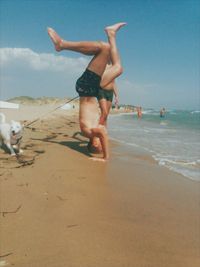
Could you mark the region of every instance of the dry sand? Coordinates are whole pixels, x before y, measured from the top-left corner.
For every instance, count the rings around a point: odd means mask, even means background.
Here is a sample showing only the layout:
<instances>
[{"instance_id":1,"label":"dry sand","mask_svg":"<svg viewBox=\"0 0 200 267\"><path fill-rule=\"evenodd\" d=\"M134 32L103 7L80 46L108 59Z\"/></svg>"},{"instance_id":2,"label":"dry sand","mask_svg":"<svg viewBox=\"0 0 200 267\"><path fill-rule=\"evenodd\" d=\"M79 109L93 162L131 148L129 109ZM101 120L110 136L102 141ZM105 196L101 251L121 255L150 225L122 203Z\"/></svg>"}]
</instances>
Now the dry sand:
<instances>
[{"instance_id":1,"label":"dry sand","mask_svg":"<svg viewBox=\"0 0 200 267\"><path fill-rule=\"evenodd\" d=\"M73 134L79 131L77 110L69 111L58 110L25 129L22 146L24 153L17 159L0 150L1 165L0 182L1 203L0 208L0 266L31 267L195 267L200 266L200 211L199 206L200 194L199 187L200 183L189 180L164 168L159 166L147 155L143 155L126 150L118 144L111 143L112 155L110 161L106 163L90 161L86 146L86 141L83 137L81 141L73 138ZM1 110L6 114L8 119L32 120L52 109L53 105L47 106L23 106L18 110Z\"/></svg>"}]
</instances>

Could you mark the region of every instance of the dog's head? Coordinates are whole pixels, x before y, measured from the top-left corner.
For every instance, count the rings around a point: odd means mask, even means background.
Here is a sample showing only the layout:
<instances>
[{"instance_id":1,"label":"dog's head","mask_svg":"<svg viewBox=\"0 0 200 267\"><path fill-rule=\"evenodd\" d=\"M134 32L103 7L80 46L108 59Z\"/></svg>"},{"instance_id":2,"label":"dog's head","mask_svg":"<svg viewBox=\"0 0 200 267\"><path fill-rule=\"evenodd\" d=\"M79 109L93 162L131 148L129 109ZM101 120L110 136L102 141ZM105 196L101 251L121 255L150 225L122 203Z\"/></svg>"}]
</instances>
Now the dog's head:
<instances>
[{"instance_id":1,"label":"dog's head","mask_svg":"<svg viewBox=\"0 0 200 267\"><path fill-rule=\"evenodd\" d=\"M11 124L11 128L10 126L11 133L13 136L17 135L21 133L23 129L23 127L20 122L14 121L12 119Z\"/></svg>"}]
</instances>

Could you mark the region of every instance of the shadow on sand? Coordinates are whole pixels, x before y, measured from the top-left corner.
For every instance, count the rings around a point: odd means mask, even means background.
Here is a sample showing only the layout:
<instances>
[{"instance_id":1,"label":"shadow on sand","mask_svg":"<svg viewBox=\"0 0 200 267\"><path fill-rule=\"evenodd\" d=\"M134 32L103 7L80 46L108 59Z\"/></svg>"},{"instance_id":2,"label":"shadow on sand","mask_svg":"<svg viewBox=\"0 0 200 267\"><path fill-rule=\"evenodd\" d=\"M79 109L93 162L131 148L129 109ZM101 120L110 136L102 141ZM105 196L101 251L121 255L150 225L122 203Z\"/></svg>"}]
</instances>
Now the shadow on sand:
<instances>
[{"instance_id":1,"label":"shadow on sand","mask_svg":"<svg viewBox=\"0 0 200 267\"><path fill-rule=\"evenodd\" d=\"M36 141L40 141L44 142L57 144L62 145L68 147L73 150L77 151L89 157L93 156L89 153L89 152L87 148L88 141L82 140L81 138L77 137L77 134L80 134L80 132L76 132L72 137L69 137L74 139L75 140L63 141L52 140L56 138L56 136L41 138L32 138L30 139Z\"/></svg>"}]
</instances>

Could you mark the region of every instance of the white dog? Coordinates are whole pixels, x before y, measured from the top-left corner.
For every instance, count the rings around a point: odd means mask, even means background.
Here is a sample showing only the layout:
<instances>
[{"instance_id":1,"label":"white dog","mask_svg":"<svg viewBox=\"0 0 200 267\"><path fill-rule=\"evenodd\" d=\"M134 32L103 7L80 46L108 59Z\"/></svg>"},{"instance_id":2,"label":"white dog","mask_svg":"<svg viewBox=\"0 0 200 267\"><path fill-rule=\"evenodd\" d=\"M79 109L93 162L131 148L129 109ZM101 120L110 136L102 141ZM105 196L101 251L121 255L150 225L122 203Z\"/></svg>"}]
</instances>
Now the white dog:
<instances>
[{"instance_id":1,"label":"white dog","mask_svg":"<svg viewBox=\"0 0 200 267\"><path fill-rule=\"evenodd\" d=\"M9 150L12 156L16 155L14 148L16 148L17 149L19 153L20 153L24 152L20 149L21 138L22 139L23 126L18 122L12 120L10 124L5 122L5 115L2 113L0 113L0 145L1 147L4 143Z\"/></svg>"}]
</instances>

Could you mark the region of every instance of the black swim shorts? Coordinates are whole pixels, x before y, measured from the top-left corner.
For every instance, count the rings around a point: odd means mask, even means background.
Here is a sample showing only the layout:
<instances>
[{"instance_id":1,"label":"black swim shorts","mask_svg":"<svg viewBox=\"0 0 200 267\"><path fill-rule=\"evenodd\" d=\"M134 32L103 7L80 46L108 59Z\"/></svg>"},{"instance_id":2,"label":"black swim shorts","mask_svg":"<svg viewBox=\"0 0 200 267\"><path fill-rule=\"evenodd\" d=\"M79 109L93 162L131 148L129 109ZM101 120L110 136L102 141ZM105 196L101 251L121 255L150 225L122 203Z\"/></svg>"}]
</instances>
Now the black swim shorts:
<instances>
[{"instance_id":1,"label":"black swim shorts","mask_svg":"<svg viewBox=\"0 0 200 267\"><path fill-rule=\"evenodd\" d=\"M97 97L98 101L102 99L106 99L108 101L112 102L113 98L113 90L104 90L106 89L99 88L98 94Z\"/></svg>"},{"instance_id":2,"label":"black swim shorts","mask_svg":"<svg viewBox=\"0 0 200 267\"><path fill-rule=\"evenodd\" d=\"M76 90L81 98L81 96L85 97L89 96L90 97L97 97L100 86L101 77L95 73L87 69L86 69L82 76L77 80L76 85Z\"/></svg>"}]
</instances>

